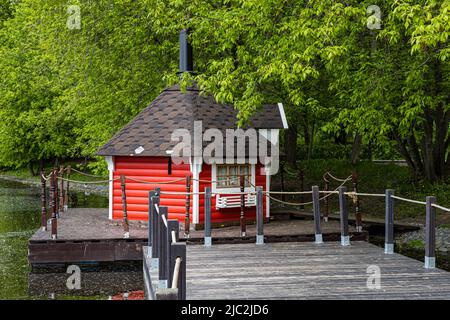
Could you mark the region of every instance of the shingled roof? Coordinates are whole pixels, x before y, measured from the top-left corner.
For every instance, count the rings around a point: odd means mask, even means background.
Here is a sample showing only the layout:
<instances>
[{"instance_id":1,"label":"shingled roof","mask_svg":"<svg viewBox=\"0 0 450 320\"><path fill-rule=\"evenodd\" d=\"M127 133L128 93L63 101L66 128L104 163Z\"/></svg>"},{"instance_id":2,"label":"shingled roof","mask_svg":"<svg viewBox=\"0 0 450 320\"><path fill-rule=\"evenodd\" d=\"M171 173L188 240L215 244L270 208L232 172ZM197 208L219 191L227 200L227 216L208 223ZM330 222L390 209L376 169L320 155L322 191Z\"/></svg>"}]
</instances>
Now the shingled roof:
<instances>
[{"instance_id":1,"label":"shingled roof","mask_svg":"<svg viewBox=\"0 0 450 320\"><path fill-rule=\"evenodd\" d=\"M193 133L194 121L202 121L203 130L214 128L221 130L237 128L236 121L237 111L230 105L217 103L213 96L202 96L195 86L187 88L186 92L182 92L178 85L166 89L146 108L139 113L136 117L99 149L96 155L107 156L167 156L166 150L171 150L178 142L171 141L171 133L177 129L186 129ZM283 129L286 125L283 112L278 105L264 105L252 118L247 127L258 129ZM135 150L140 147L144 148L141 153L136 154Z\"/></svg>"}]
</instances>

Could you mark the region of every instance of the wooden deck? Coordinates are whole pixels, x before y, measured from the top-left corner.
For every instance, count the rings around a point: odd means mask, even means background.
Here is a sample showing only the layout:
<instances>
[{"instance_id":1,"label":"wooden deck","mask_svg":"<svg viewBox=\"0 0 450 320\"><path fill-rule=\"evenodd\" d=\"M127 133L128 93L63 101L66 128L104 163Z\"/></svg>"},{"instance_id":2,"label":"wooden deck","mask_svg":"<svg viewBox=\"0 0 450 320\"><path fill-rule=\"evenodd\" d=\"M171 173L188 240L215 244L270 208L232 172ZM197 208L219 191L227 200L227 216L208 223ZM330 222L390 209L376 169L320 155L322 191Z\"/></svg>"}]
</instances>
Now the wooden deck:
<instances>
[{"instance_id":1,"label":"wooden deck","mask_svg":"<svg viewBox=\"0 0 450 320\"><path fill-rule=\"evenodd\" d=\"M32 266L43 264L63 264L89 261L100 262L106 262L142 260L142 245L146 245L148 230L146 221L130 221L130 239L123 239L122 221L108 219L108 210L92 208L71 208L67 212L63 212L58 220L58 235L57 240L51 240L50 226L47 231L37 230L29 240L28 247L29 251L28 260ZM265 226L265 238L267 242L294 241L314 241L314 226L312 220L280 220L268 222ZM213 243L255 243L256 225L247 225L247 237L240 237L239 225L222 228L212 229ZM322 224L323 237L325 241L336 241L340 240L339 223L335 221L330 221ZM203 243L204 230L191 231L188 243ZM368 232L351 232L352 240L367 240ZM180 232L181 240L184 240L184 231Z\"/></svg>"},{"instance_id":2,"label":"wooden deck","mask_svg":"<svg viewBox=\"0 0 450 320\"><path fill-rule=\"evenodd\" d=\"M187 246L187 299L357 299L450 299L450 273L439 269L426 270L422 262L397 254L385 255L382 248L361 241L354 242L348 247L342 247L338 242L330 242L318 245L310 242L269 243L262 245L247 244L217 245L207 248L200 246ZM378 266L381 271L381 289L368 289L367 284L368 277L367 268L372 265Z\"/></svg>"}]
</instances>

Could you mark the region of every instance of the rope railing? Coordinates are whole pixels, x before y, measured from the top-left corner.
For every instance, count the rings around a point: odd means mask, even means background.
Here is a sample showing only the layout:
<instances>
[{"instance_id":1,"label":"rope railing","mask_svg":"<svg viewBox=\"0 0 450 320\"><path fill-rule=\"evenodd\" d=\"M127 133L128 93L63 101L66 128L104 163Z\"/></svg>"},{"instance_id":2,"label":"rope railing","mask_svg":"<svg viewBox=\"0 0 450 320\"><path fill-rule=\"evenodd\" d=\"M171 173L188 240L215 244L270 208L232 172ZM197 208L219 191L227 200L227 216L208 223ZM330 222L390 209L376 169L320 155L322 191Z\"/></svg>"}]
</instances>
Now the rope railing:
<instances>
[{"instance_id":1,"label":"rope railing","mask_svg":"<svg viewBox=\"0 0 450 320\"><path fill-rule=\"evenodd\" d=\"M450 209L436 204L432 204L432 207L439 209L446 212L450 212Z\"/></svg>"},{"instance_id":2,"label":"rope railing","mask_svg":"<svg viewBox=\"0 0 450 320\"><path fill-rule=\"evenodd\" d=\"M417 204L424 205L426 205L426 202L414 200L401 197L392 195L391 197L394 199L400 200L406 202Z\"/></svg>"}]
</instances>

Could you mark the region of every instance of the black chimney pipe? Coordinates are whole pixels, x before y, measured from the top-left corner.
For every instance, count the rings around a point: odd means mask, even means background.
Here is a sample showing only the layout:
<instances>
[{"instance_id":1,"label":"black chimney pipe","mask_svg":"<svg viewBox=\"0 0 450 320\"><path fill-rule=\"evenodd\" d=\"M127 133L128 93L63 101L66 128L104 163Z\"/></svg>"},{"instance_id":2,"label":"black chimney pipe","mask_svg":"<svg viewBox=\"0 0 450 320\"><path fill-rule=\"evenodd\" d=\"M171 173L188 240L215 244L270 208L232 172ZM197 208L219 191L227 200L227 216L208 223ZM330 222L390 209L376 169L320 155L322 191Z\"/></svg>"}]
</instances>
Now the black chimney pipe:
<instances>
[{"instance_id":1,"label":"black chimney pipe","mask_svg":"<svg viewBox=\"0 0 450 320\"><path fill-rule=\"evenodd\" d=\"M183 29L180 33L179 38L180 53L179 60L179 73L188 72L193 72L192 46L189 44L188 40L188 36L189 32L187 29Z\"/></svg>"}]
</instances>

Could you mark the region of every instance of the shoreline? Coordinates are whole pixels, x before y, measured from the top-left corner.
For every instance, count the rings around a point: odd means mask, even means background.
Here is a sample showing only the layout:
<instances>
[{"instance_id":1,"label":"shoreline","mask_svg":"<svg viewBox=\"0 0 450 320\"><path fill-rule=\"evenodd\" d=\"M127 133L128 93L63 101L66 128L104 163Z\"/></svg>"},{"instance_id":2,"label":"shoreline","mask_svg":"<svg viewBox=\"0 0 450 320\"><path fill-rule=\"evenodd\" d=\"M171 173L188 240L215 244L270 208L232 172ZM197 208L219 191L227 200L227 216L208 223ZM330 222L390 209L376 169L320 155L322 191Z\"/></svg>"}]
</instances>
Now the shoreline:
<instances>
[{"instance_id":1,"label":"shoreline","mask_svg":"<svg viewBox=\"0 0 450 320\"><path fill-rule=\"evenodd\" d=\"M108 196L108 184L99 184L95 185L89 184L74 183L70 183L70 190L74 190L80 192L87 192L98 195L103 196ZM41 183L32 178L21 178L14 176L10 175L0 174L0 179L2 180L16 182L28 185L39 187L41 186Z\"/></svg>"}]
</instances>

